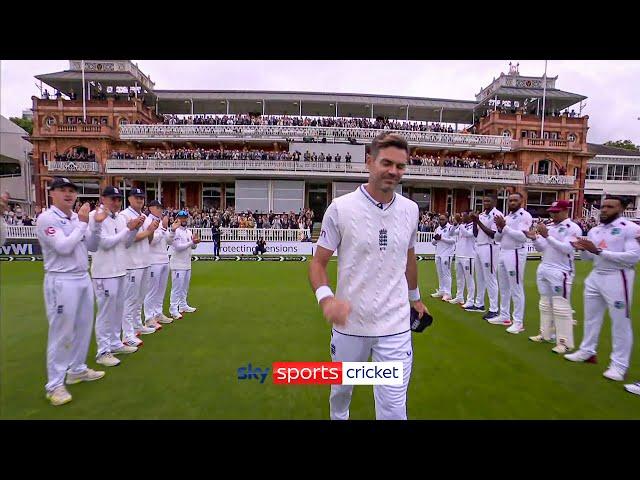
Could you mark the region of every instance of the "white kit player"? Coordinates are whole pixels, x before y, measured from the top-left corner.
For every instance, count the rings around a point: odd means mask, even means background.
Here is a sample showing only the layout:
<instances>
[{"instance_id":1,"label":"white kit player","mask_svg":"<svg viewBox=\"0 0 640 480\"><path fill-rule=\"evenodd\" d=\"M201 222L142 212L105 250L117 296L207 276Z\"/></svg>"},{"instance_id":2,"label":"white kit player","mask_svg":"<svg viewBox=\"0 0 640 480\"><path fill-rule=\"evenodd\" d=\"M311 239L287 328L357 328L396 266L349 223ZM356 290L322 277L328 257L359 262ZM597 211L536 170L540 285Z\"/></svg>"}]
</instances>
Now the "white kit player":
<instances>
[{"instance_id":1,"label":"white kit player","mask_svg":"<svg viewBox=\"0 0 640 480\"><path fill-rule=\"evenodd\" d=\"M464 309L467 311L484 312L483 319L490 320L498 317L499 315L497 272L499 249L500 248L495 239L497 228L495 224L495 219L503 214L496 207L497 197L491 195L483 197L483 211L478 215L474 212L470 214L473 225L474 236L476 237L476 297L474 307L469 306ZM485 291L488 295L489 301L489 310L485 313Z\"/></svg>"},{"instance_id":2,"label":"white kit player","mask_svg":"<svg viewBox=\"0 0 640 480\"><path fill-rule=\"evenodd\" d=\"M178 319L182 318L182 313L188 313L195 312L197 309L188 305L187 300L188 293L191 275L191 253L197 246L200 242L199 236L193 233L187 226L188 213L182 209L177 215L177 219L181 224L175 231L172 245L173 251L170 260L170 266L172 282L169 313L173 319Z\"/></svg>"},{"instance_id":3,"label":"white kit player","mask_svg":"<svg viewBox=\"0 0 640 480\"><path fill-rule=\"evenodd\" d=\"M70 402L72 397L65 387L65 373L67 384L98 380L104 376L106 372L89 369L86 363L93 325L94 303L93 289L89 275L88 252L97 250L100 239L101 223L106 216L106 211L99 211L94 217L95 221L89 230L90 205L84 203L77 214L72 211L77 198L77 187L68 178L56 177L50 185L51 207L37 217L36 234L42 249L44 264L44 295L46 312L49 325L47 347L47 373L46 396L52 405L57 406Z\"/></svg>"},{"instance_id":4,"label":"white kit player","mask_svg":"<svg viewBox=\"0 0 640 480\"><path fill-rule=\"evenodd\" d=\"M436 229L432 243L436 246L435 259L438 282L438 289L431 296L434 298L440 298L444 301L449 301L452 299L451 294L451 284L452 280L451 273L451 261L455 252L456 240L453 226L448 223L447 215L440 215L438 219L439 225Z\"/></svg>"},{"instance_id":5,"label":"white kit player","mask_svg":"<svg viewBox=\"0 0 640 480\"><path fill-rule=\"evenodd\" d=\"M608 308L612 327L612 350L609 367L603 374L606 378L617 381L623 381L629 367L633 338L631 319L633 286L635 274L635 265L640 259L640 244L637 239L640 234L640 227L622 217L624 209L623 201L617 197L604 199L601 209L600 224L589 231L586 240L582 238L574 242L574 246L581 251L581 258L594 261L593 269L585 280L584 291L584 313L585 317L583 339L579 349L575 353L564 355L569 361L596 363L596 350L605 312Z\"/></svg>"},{"instance_id":6,"label":"white kit player","mask_svg":"<svg viewBox=\"0 0 640 480\"><path fill-rule=\"evenodd\" d=\"M522 206L523 196L517 192L508 196L509 214L506 218L501 216L496 217L495 222L498 231L495 236L496 241L500 242L500 249L498 265L498 277L500 292L500 313L499 317L488 320L490 323L510 326L505 330L509 333L516 334L524 331L525 296L524 289L524 278L527 256L526 237L525 233L531 229L533 221L532 217ZM511 314L511 300L513 300L513 314Z\"/></svg>"},{"instance_id":7,"label":"white kit player","mask_svg":"<svg viewBox=\"0 0 640 480\"><path fill-rule=\"evenodd\" d=\"M128 199L130 206L120 213L127 220L143 218L144 222L137 232L133 243L126 248L126 256L127 272L125 281L123 322L122 323L124 342L132 342L139 334L153 334L157 328L143 325L141 317L143 301L146 293L147 285L148 269L150 265L149 242L159 225L158 221L145 217L142 212L146 196L142 189L133 187L129 192Z\"/></svg>"},{"instance_id":8,"label":"white kit player","mask_svg":"<svg viewBox=\"0 0 640 480\"><path fill-rule=\"evenodd\" d=\"M376 419L407 419L406 398L413 357L410 323L410 303L422 316L428 311L419 298L415 249L419 211L417 204L394 192L405 170L409 155L407 142L400 135L384 133L373 139L366 162L369 172L369 181L351 193L334 199L324 215L318 246L309 268L309 279L324 316L332 325L330 349L333 361L365 362L371 357L374 362L398 361L403 363L403 385L374 385ZM330 398L330 419L347 421L353 386L332 384ZM336 249L338 253L337 290L335 294L331 291L326 271L329 260Z\"/></svg>"},{"instance_id":9,"label":"white kit player","mask_svg":"<svg viewBox=\"0 0 640 480\"><path fill-rule=\"evenodd\" d=\"M178 220L170 229L168 224L169 216L163 216L163 206L158 200L152 200L148 206L150 212L149 219L160 221L160 225L155 231L150 243L150 263L148 279L148 289L144 301L145 325L157 328L159 324L167 324L172 323L173 319L163 314L163 305L169 274L169 263L168 246L172 244L176 228L180 225Z\"/></svg>"},{"instance_id":10,"label":"white kit player","mask_svg":"<svg viewBox=\"0 0 640 480\"><path fill-rule=\"evenodd\" d=\"M548 227L543 223L537 224L537 232L527 232L526 236L532 240L537 251L542 252L542 259L537 269L537 286L539 294L540 334L529 338L532 342L551 342L556 336L556 346L551 350L560 355L574 349L573 324L573 311L571 305L571 289L575 273L574 262L574 248L571 242L575 242L582 234L582 229L568 218L571 207L571 202L564 200L554 202L548 210L554 223Z\"/></svg>"},{"instance_id":11,"label":"white kit player","mask_svg":"<svg viewBox=\"0 0 640 480\"><path fill-rule=\"evenodd\" d=\"M462 217L457 213L453 221L455 222L453 232L456 238L455 257L456 283L456 296L448 303L461 304L463 308L474 307L475 295L474 265L476 256L475 245L475 237L473 231L473 224L468 212L463 212ZM467 291L466 302L464 297L465 285Z\"/></svg>"},{"instance_id":12,"label":"white kit player","mask_svg":"<svg viewBox=\"0 0 640 480\"><path fill-rule=\"evenodd\" d=\"M120 338L124 305L123 299L125 286L126 267L126 246L132 244L138 229L142 224L142 217L127 221L124 216L119 214L121 208L123 193L121 189L108 185L102 192L101 201L101 208L105 209L108 215L102 223L102 230L99 247L92 256L91 269L92 282L98 306L95 324L95 333L97 345L96 363L109 367L120 365L120 360L114 356L120 354L129 354L137 351L138 343L130 340L125 345ZM96 210L90 214L89 226L91 227L95 221Z\"/></svg>"}]
</instances>

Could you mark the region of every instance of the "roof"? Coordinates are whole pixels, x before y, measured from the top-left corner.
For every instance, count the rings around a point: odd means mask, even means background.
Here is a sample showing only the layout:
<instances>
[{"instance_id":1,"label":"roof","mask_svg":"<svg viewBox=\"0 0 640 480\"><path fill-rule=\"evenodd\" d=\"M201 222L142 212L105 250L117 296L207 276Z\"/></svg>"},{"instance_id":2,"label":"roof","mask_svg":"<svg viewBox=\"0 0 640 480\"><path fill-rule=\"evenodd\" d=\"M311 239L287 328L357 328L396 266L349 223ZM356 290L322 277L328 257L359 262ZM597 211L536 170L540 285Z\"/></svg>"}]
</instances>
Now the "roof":
<instances>
[{"instance_id":1,"label":"roof","mask_svg":"<svg viewBox=\"0 0 640 480\"><path fill-rule=\"evenodd\" d=\"M588 143L589 153L593 153L597 155L620 156L636 157L640 157L640 152L617 147L613 147L601 144Z\"/></svg>"},{"instance_id":2,"label":"roof","mask_svg":"<svg viewBox=\"0 0 640 480\"><path fill-rule=\"evenodd\" d=\"M557 89L547 89L546 92L542 89L517 88L513 87L500 87L495 93L499 95L508 95L513 97L528 98L542 97L544 95L549 99L562 99L571 100L576 103L587 98L588 97L582 95Z\"/></svg>"}]
</instances>

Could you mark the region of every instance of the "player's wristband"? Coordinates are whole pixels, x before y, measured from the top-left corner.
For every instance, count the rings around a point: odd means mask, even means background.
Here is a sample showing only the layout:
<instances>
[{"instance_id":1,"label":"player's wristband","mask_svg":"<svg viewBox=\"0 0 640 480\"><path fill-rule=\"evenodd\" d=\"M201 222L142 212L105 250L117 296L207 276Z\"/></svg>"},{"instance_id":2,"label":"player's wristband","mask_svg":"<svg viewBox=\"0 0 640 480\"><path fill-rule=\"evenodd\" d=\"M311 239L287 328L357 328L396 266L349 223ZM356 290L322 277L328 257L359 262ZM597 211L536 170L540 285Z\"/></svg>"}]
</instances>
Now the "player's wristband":
<instances>
[{"instance_id":1,"label":"player's wristband","mask_svg":"<svg viewBox=\"0 0 640 480\"><path fill-rule=\"evenodd\" d=\"M409 290L409 299L412 303L413 302L420 300L420 292L418 287L415 287L417 288L413 290Z\"/></svg>"},{"instance_id":2,"label":"player's wristband","mask_svg":"<svg viewBox=\"0 0 640 480\"><path fill-rule=\"evenodd\" d=\"M323 299L331 296L333 298L334 294L330 288L331 287L329 287L325 285L318 288L315 293L318 303L319 304Z\"/></svg>"}]
</instances>

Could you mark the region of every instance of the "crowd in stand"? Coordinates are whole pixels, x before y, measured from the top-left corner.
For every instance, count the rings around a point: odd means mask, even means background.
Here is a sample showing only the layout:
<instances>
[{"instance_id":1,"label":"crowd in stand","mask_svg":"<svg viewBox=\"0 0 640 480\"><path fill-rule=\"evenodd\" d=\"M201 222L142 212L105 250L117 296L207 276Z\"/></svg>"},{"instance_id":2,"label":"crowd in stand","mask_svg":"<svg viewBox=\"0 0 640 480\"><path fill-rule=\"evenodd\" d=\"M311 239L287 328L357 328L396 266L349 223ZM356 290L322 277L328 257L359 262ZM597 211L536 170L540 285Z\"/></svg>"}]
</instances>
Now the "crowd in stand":
<instances>
[{"instance_id":1,"label":"crowd in stand","mask_svg":"<svg viewBox=\"0 0 640 480\"><path fill-rule=\"evenodd\" d=\"M335 155L307 151L303 154L298 151L291 152L285 151L280 152L260 150L224 150L199 148L193 149L157 150L150 152L142 152L135 155L124 152L112 152L111 158L120 159L183 159L206 160L242 160L265 161L293 161L322 162L351 163L352 157L349 152L344 158L339 153ZM418 155L411 155L409 165L420 166L434 166L464 168L495 169L506 170L518 170L516 162L507 163L482 159L478 157L460 157L456 156L443 158L438 156Z\"/></svg>"},{"instance_id":2,"label":"crowd in stand","mask_svg":"<svg viewBox=\"0 0 640 480\"><path fill-rule=\"evenodd\" d=\"M201 115L189 116L165 115L163 123L170 125L257 125L280 126L321 127L356 128L414 131L457 133L453 126L436 123L432 123L417 121L402 121L379 117L375 119L346 117L309 117L280 115L276 116L266 116L247 114L239 114L237 115Z\"/></svg>"}]
</instances>

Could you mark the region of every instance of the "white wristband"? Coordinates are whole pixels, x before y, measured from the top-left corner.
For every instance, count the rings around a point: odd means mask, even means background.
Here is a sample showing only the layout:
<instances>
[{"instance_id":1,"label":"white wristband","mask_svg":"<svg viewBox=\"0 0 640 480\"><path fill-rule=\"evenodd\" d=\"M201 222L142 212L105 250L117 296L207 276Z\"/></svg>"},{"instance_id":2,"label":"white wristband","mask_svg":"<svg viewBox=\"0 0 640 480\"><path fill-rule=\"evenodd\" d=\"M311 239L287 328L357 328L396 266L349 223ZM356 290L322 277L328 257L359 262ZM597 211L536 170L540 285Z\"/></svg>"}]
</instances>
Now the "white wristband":
<instances>
[{"instance_id":1,"label":"white wristband","mask_svg":"<svg viewBox=\"0 0 640 480\"><path fill-rule=\"evenodd\" d=\"M420 300L420 292L418 287L415 287L417 288L413 290L409 290L409 299L412 303L413 302Z\"/></svg>"},{"instance_id":2,"label":"white wristband","mask_svg":"<svg viewBox=\"0 0 640 480\"><path fill-rule=\"evenodd\" d=\"M324 298L332 296L333 298L334 294L330 288L330 287L325 285L318 288L315 293L318 303L320 303Z\"/></svg>"}]
</instances>

